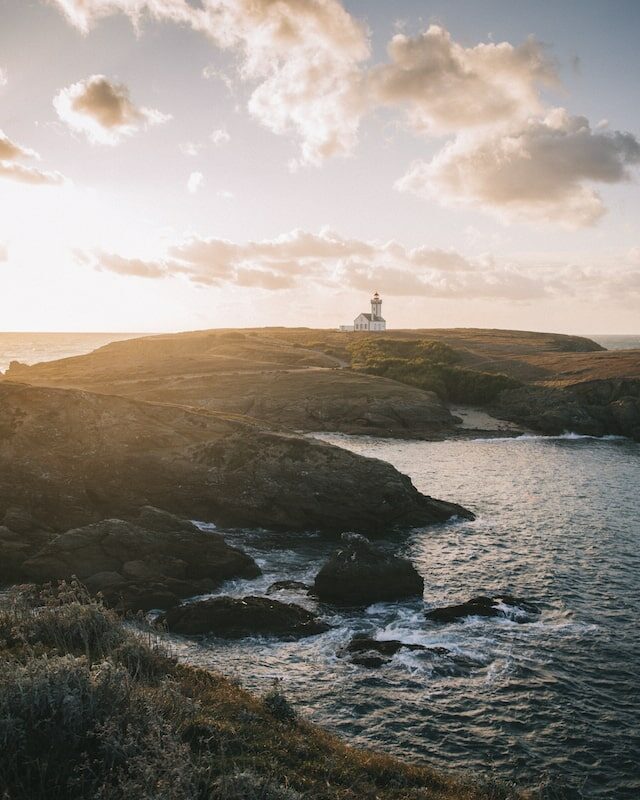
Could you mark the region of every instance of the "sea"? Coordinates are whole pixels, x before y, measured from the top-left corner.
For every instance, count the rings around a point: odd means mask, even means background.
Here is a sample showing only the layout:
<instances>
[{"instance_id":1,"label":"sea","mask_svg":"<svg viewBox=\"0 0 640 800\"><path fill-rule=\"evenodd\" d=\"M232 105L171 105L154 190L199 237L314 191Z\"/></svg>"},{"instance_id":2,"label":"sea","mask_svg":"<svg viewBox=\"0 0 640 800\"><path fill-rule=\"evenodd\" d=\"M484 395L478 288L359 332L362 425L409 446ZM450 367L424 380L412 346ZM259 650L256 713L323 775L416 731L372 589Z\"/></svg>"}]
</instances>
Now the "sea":
<instances>
[{"instance_id":1,"label":"sea","mask_svg":"<svg viewBox=\"0 0 640 800\"><path fill-rule=\"evenodd\" d=\"M617 437L593 438L568 433L560 437L525 436L424 442L324 434L320 437L337 446L390 462L410 477L421 492L461 503L475 512L476 521L454 520L442 525L389 535L382 546L411 559L425 579L425 598L347 611L317 604L303 592L283 591L271 596L312 608L332 626L328 633L293 642L257 638L232 641L168 637L173 650L187 663L222 671L259 694L277 685L304 717L326 727L353 743L458 773L515 783L549 800L638 800L640 787L640 444ZM264 594L271 583L286 578L310 583L337 543L318 534L287 534L252 530L222 531L230 543L243 547L259 562L264 574L254 581L229 581L218 592L235 595ZM77 354L126 335L0 334L0 367L12 359L29 362ZM540 607L541 615L524 622L517 614L495 619L467 618L464 622L441 625L426 620L424 609L460 602L477 594L511 594ZM341 651L355 633L449 649L450 655L435 656L404 649L377 670L351 664ZM640 347L640 337L594 337L608 348Z\"/></svg>"},{"instance_id":2,"label":"sea","mask_svg":"<svg viewBox=\"0 0 640 800\"><path fill-rule=\"evenodd\" d=\"M8 367L11 361L15 360L25 364L31 364L60 359L85 354L113 341L133 338L145 334L127 333L20 333L15 332L7 333L0 332L0 372L4 372Z\"/></svg>"},{"instance_id":3,"label":"sea","mask_svg":"<svg viewBox=\"0 0 640 800\"><path fill-rule=\"evenodd\" d=\"M474 522L457 521L386 538L385 547L412 560L425 580L424 600L377 604L363 610L341 611L314 603L303 593L283 590L271 596L316 610L332 627L329 632L294 643L264 639L191 641L171 636L172 647L184 661L224 672L259 694L277 685L303 716L328 728L353 743L454 772L517 783L542 798L637 800L640 796L640 498L640 444L622 439L596 439L569 434L559 437L523 436L516 438L423 442L326 435L319 438L363 455L383 459L410 476L420 491L464 504L478 515ZM227 540L251 553L264 571L258 580L230 582L220 588L220 594L264 594L271 583L286 578L310 583L337 544L318 535L288 535L251 530L227 533ZM474 596L506 593L537 605L542 614L525 623L518 614L496 619L467 618L464 622L441 625L426 620L424 609L462 602ZM374 670L351 664L340 652L356 633L448 649L451 655L436 657L416 651L401 650L388 664Z\"/></svg>"}]
</instances>

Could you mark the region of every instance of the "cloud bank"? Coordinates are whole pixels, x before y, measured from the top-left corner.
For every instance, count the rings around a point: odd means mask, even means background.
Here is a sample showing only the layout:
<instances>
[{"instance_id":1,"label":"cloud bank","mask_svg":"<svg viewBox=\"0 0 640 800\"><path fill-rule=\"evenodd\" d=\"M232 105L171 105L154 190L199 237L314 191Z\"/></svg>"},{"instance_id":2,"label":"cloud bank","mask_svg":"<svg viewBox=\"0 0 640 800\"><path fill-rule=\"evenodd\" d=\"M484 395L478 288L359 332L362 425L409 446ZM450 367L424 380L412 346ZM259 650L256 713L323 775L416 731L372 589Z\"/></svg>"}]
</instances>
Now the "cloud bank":
<instances>
[{"instance_id":1,"label":"cloud bank","mask_svg":"<svg viewBox=\"0 0 640 800\"><path fill-rule=\"evenodd\" d=\"M546 47L532 37L517 46L507 42L462 46L442 26L432 25L414 37L399 32L389 42L387 63L369 66L370 48L368 30L335 0L99 0L51 0L79 30L86 32L102 17L123 12L138 26L144 16L190 26L237 56L239 77L253 87L248 103L248 112L274 133L296 138L301 150L290 166L319 165L328 158L350 154L355 148L362 116L382 107L403 108L409 127L417 136L452 136L431 161L417 161L397 183L397 188L438 203L475 208L499 215L502 219L580 227L594 224L606 211L603 200L591 184L626 182L637 162L638 140L633 134L592 128L585 118L545 106L540 90L559 86L558 70Z\"/></svg>"},{"instance_id":2,"label":"cloud bank","mask_svg":"<svg viewBox=\"0 0 640 800\"><path fill-rule=\"evenodd\" d=\"M208 35L219 47L236 51L240 56L240 75L246 81L256 84L248 103L248 111L275 134L295 136L301 143L300 163L320 164L325 158L349 153L356 144L360 112L365 104L360 92L361 74L359 66L369 55L368 41L364 28L346 11L338 0L207 0L197 7L183 0L50 0L60 8L72 24L85 33L101 18L119 12L127 14L137 26L145 13L157 19L185 24Z\"/></svg>"},{"instance_id":3,"label":"cloud bank","mask_svg":"<svg viewBox=\"0 0 640 800\"><path fill-rule=\"evenodd\" d=\"M93 143L112 145L120 143L123 139L151 126L165 122L171 117L156 110L137 106L131 101L128 88L124 85L112 82L103 75L93 75L61 90L54 99L53 103L59 118L73 130L83 134Z\"/></svg>"},{"instance_id":4,"label":"cloud bank","mask_svg":"<svg viewBox=\"0 0 640 800\"><path fill-rule=\"evenodd\" d=\"M33 150L20 146L8 138L4 132L0 129L0 177L25 184L36 185L58 185L64 183L64 178L60 173L43 171L31 166L24 165L19 161L27 159L39 159L38 154Z\"/></svg>"},{"instance_id":5,"label":"cloud bank","mask_svg":"<svg viewBox=\"0 0 640 800\"><path fill-rule=\"evenodd\" d=\"M345 238L330 230L313 233L295 230L275 238L241 244L222 239L193 237L168 247L162 259L148 260L99 251L77 254L81 262L96 269L134 277L155 279L181 277L201 286L233 286L274 291L315 287L342 291L346 288L369 292L378 286L388 296L470 300L478 298L526 302L538 299L593 296L615 300L640 298L640 273L636 267L589 267L558 263L533 268L518 262L499 262L487 255L471 259L455 251L427 247L409 248L395 241L384 243Z\"/></svg>"}]
</instances>

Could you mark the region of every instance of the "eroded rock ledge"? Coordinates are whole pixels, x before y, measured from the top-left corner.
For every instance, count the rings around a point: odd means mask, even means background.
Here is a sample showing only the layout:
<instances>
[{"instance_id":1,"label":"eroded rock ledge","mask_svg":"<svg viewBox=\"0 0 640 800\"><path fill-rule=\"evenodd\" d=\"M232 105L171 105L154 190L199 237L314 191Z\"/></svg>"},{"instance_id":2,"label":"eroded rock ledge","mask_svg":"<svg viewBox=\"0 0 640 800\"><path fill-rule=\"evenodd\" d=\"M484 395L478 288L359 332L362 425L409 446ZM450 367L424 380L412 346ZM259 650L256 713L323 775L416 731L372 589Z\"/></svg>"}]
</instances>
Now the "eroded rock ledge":
<instances>
[{"instance_id":1,"label":"eroded rock ledge","mask_svg":"<svg viewBox=\"0 0 640 800\"><path fill-rule=\"evenodd\" d=\"M156 506L185 518L206 520L229 526L340 532L349 530L375 535L387 534L393 526L419 526L443 521L453 516L474 517L463 507L421 495L406 476L385 462L365 458L328 444L277 431L247 418L71 390L43 388L5 382L0 383L0 519L10 507L29 508L36 522L62 531L111 517L130 518L144 505Z\"/></svg>"}]
</instances>

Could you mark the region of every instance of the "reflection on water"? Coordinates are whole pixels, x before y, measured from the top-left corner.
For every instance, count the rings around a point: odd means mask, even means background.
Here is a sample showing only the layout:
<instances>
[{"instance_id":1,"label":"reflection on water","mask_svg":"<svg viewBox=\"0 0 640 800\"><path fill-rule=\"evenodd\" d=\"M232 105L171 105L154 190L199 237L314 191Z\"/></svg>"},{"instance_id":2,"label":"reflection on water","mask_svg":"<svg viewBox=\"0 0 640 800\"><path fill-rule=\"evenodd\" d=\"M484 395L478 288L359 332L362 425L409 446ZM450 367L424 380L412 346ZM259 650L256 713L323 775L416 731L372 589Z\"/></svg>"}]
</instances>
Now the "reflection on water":
<instances>
[{"instance_id":1,"label":"reflection on water","mask_svg":"<svg viewBox=\"0 0 640 800\"><path fill-rule=\"evenodd\" d=\"M423 603L380 604L359 612L339 612L324 606L318 610L335 627L328 633L295 643L261 640L191 642L173 637L183 656L194 663L219 668L253 689L264 690L275 677L305 715L356 742L453 770L493 773L527 786L565 786L568 797L632 800L640 797L640 701L637 676L640 658L637 622L640 611L640 445L625 441L572 437L461 441L430 443L323 436L336 444L389 461L410 475L421 491L463 503L479 515L475 522L464 521L390 537L394 549L410 556L425 577L425 603L428 607L466 599L475 594L502 591L539 602L543 614L534 622L470 619L463 623L440 626L425 620ZM239 594L264 592L271 582L285 576L309 582L335 544L317 535L284 535L245 530L228 536L255 555L266 573L260 579L229 584L222 591ZM338 649L359 632L450 649L456 659L403 650L378 671L355 666L337 656ZM277 597L313 607L313 601L299 594L281 591Z\"/></svg>"}]
</instances>

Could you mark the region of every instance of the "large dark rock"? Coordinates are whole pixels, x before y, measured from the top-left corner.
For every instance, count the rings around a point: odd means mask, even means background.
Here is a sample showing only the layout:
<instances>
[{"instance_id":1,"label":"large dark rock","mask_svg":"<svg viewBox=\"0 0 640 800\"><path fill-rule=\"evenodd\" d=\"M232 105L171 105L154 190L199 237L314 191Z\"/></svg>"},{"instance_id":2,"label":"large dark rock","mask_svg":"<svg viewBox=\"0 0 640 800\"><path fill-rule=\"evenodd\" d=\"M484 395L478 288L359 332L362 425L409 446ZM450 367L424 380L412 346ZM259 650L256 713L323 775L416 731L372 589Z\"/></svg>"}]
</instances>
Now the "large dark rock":
<instances>
[{"instance_id":1,"label":"large dark rock","mask_svg":"<svg viewBox=\"0 0 640 800\"><path fill-rule=\"evenodd\" d=\"M0 381L0 517L10 505L30 508L37 522L43 522L60 531L113 517L128 518L143 505L157 506L184 517L214 521L226 526L331 531L357 530L381 535L394 526L416 526L443 521L454 515L473 517L466 509L419 494L409 479L387 463L363 457L319 441L268 429L266 424L237 416L70 390L42 388Z\"/></svg>"},{"instance_id":2,"label":"large dark rock","mask_svg":"<svg viewBox=\"0 0 640 800\"><path fill-rule=\"evenodd\" d=\"M229 546L219 534L202 532L189 522L154 508L143 508L135 522L111 519L68 531L55 537L23 565L24 572L32 580L43 582L78 577L94 592L101 591L109 603L120 604L126 608L145 609L174 605L180 598L211 591L227 579L239 577L251 578L260 574L260 570L251 557L240 550Z\"/></svg>"},{"instance_id":3,"label":"large dark rock","mask_svg":"<svg viewBox=\"0 0 640 800\"><path fill-rule=\"evenodd\" d=\"M471 616L508 618L520 623L529 622L533 616L539 615L540 611L535 605L528 601L505 594L493 596L477 596L463 603L432 609L426 612L427 618L438 623L447 623L456 622Z\"/></svg>"},{"instance_id":4,"label":"large dark rock","mask_svg":"<svg viewBox=\"0 0 640 800\"><path fill-rule=\"evenodd\" d=\"M415 596L421 598L424 587L424 581L409 560L392 555L372 546L366 538L357 534L344 534L344 545L333 554L317 575L314 582L313 591L322 601L340 605L351 606L368 605L376 602L394 600Z\"/></svg>"},{"instance_id":5,"label":"large dark rock","mask_svg":"<svg viewBox=\"0 0 640 800\"><path fill-rule=\"evenodd\" d=\"M178 606L167 611L158 621L166 626L169 631L189 635L209 634L226 638L236 638L259 635L286 637L302 637L323 633L330 627L309 611L297 605L284 603L265 597L250 596L239 598L220 596Z\"/></svg>"}]
</instances>

